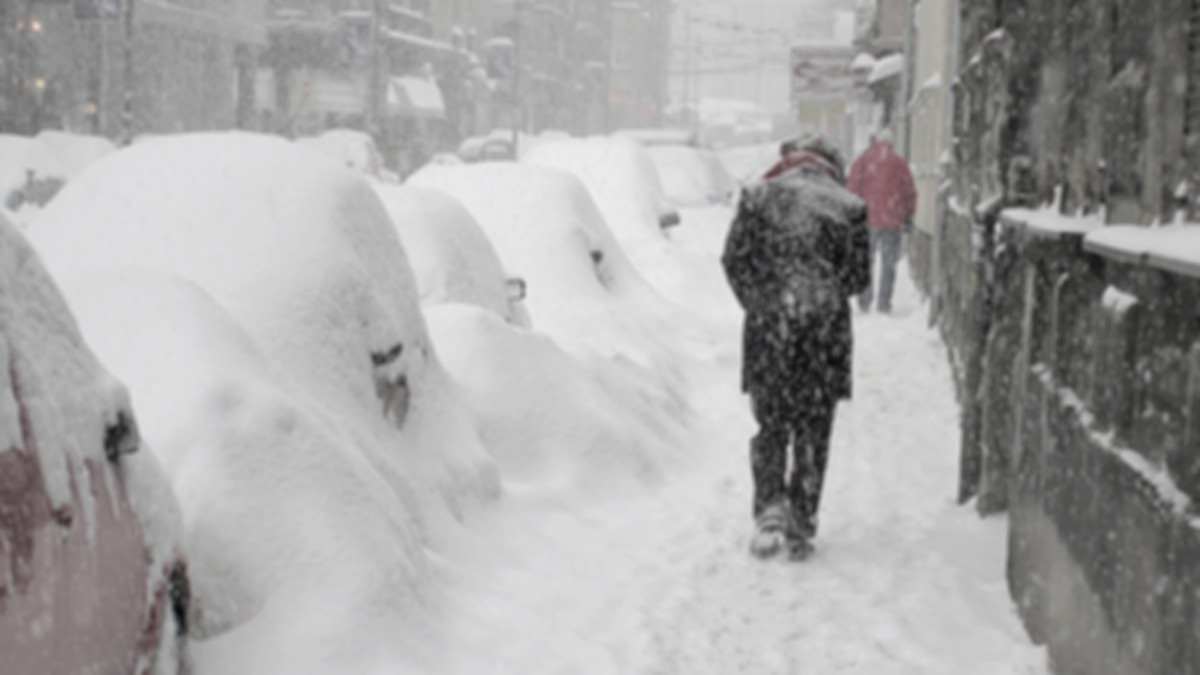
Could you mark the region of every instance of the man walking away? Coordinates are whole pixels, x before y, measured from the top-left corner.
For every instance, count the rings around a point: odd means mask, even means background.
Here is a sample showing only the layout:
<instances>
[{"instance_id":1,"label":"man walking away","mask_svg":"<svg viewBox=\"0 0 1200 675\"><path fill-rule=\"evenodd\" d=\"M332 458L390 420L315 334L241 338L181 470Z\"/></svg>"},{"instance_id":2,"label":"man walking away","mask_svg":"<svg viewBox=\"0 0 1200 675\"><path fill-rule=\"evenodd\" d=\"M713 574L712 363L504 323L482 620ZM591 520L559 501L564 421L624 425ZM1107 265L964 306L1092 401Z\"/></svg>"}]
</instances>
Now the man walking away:
<instances>
[{"instance_id":1,"label":"man walking away","mask_svg":"<svg viewBox=\"0 0 1200 675\"><path fill-rule=\"evenodd\" d=\"M773 178L744 190L721 257L728 280L744 310L742 389L749 394L760 432L750 441L756 530L750 549L759 556L772 555L785 547L795 559L808 555L816 527L836 403L851 395L852 334L849 298L870 286L869 238L864 203L842 187L842 157L827 140L819 137L802 140L800 149ZM793 472L786 476L789 445L793 454Z\"/></svg>"},{"instance_id":2,"label":"man walking away","mask_svg":"<svg viewBox=\"0 0 1200 675\"><path fill-rule=\"evenodd\" d=\"M885 129L878 132L871 147L854 162L846 186L866 202L870 229L870 246L872 265L876 257L881 258L878 290L877 307L880 312L887 313L891 311L896 269L901 250L902 233L910 224L916 210L916 192L913 178L907 162L893 150L891 132ZM872 290L870 286L859 296L859 306L864 311L869 311L872 301Z\"/></svg>"}]
</instances>

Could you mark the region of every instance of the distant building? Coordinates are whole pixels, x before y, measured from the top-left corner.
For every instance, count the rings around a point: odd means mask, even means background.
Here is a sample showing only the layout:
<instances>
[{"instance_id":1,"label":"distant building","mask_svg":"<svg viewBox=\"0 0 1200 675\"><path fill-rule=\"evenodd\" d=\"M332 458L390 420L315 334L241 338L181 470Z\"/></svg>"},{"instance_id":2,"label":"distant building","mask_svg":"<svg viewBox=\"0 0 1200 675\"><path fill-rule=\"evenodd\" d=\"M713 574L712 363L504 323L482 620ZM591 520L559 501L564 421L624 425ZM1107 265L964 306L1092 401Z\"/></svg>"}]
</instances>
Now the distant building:
<instances>
[{"instance_id":1,"label":"distant building","mask_svg":"<svg viewBox=\"0 0 1200 675\"><path fill-rule=\"evenodd\" d=\"M841 145L844 154L849 155L854 150L855 106L861 99L855 95L857 87L852 69L856 52L853 46L848 43L843 45L829 44L797 45L791 49L791 92L792 108L801 133L821 132Z\"/></svg>"},{"instance_id":2,"label":"distant building","mask_svg":"<svg viewBox=\"0 0 1200 675\"><path fill-rule=\"evenodd\" d=\"M159 0L133 3L132 41L126 41L125 4L108 0L79 0L69 3L40 0L5 0L0 6L4 21L0 33L0 66L5 76L0 85L0 131L31 133L46 127L119 137L127 133L169 132L232 127L249 123L253 107L253 77L257 55L266 44L265 0ZM132 98L128 125L123 117L127 92Z\"/></svg>"}]
</instances>

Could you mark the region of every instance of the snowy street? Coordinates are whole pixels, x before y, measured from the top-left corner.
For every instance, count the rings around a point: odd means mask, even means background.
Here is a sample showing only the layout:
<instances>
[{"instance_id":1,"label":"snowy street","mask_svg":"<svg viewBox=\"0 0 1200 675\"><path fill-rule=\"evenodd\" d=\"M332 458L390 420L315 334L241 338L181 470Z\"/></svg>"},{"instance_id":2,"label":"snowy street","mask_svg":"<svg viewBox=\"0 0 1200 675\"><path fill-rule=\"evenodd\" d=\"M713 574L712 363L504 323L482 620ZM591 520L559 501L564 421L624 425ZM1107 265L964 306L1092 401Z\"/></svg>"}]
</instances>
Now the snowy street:
<instances>
[{"instance_id":1,"label":"snowy street","mask_svg":"<svg viewBox=\"0 0 1200 675\"><path fill-rule=\"evenodd\" d=\"M452 633L465 660L446 671L501 673L798 673L1027 674L1048 672L1043 651L1030 645L1008 596L1004 580L1006 526L1001 517L984 521L953 502L957 465L957 410L944 350L904 275L893 316L856 316L856 399L840 408L836 423L816 557L803 563L756 560L745 551L751 528L747 440L755 428L744 397L737 392L737 315L726 315L720 346L693 379L694 402L703 421L686 451L692 464L651 494L583 507L547 504L512 494L503 508L470 525L489 540L476 564L454 564L455 576L466 580L451 615L461 622Z\"/></svg>"},{"instance_id":2,"label":"snowy street","mask_svg":"<svg viewBox=\"0 0 1200 675\"><path fill-rule=\"evenodd\" d=\"M132 596L154 591L170 560L186 561L188 598L171 616L190 627L184 637L162 624L161 666L179 662L196 675L378 673L870 673L1046 673L1044 652L1030 644L1005 588L1006 522L956 505L958 411L944 347L906 275L902 275L893 314L856 314L855 395L836 418L816 556L802 563L756 559L746 549L752 530L748 440L757 430L739 385L742 317L719 262L734 210L730 203L705 203L730 189L679 180L693 164L655 166L632 141L595 138L549 142L518 163L430 166L401 185L350 170L301 145L248 134L167 137L122 151L73 183L21 233L4 223L4 252L33 266L0 287L21 331L8 339L34 366L5 383L12 432L53 439L41 447L62 454L58 483L87 480L87 471L113 472L128 484L130 507L161 564L130 583ZM107 424L62 428L44 415L30 433L17 422L34 402L19 384L26 377L70 403L79 378L63 375L45 337L75 316L65 348L88 374L83 398ZM678 181L681 225L665 232L658 223L655 170ZM48 638L16 612L17 640L30 645ZM505 291L518 278L527 292L518 300Z\"/></svg>"},{"instance_id":3,"label":"snowy street","mask_svg":"<svg viewBox=\"0 0 1200 675\"><path fill-rule=\"evenodd\" d=\"M0 675L1200 675L1200 2L896 0L0 0Z\"/></svg>"}]
</instances>

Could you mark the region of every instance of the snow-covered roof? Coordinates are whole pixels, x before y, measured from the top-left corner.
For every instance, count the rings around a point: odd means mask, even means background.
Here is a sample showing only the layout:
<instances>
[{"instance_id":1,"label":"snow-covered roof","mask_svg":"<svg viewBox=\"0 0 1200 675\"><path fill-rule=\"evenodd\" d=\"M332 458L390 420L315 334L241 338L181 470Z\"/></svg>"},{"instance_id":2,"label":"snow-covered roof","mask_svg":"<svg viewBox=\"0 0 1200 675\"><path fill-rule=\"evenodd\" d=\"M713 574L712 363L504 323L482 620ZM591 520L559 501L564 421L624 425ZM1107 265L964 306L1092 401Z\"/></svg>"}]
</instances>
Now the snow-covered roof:
<instances>
[{"instance_id":1,"label":"snow-covered roof","mask_svg":"<svg viewBox=\"0 0 1200 675\"><path fill-rule=\"evenodd\" d=\"M868 83L873 84L900 75L904 66L904 58L902 54L892 54L879 59L874 65L868 78Z\"/></svg>"}]
</instances>

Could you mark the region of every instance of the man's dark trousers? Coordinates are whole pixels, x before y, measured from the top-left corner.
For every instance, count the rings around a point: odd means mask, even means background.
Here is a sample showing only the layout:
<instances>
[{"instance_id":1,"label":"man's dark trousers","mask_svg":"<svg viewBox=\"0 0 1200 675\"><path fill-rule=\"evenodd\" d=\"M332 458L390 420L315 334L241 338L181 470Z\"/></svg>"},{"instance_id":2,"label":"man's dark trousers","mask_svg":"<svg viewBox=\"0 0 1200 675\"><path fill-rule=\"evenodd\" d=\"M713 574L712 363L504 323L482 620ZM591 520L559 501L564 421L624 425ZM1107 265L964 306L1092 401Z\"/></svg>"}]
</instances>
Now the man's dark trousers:
<instances>
[{"instance_id":1,"label":"man's dark trousers","mask_svg":"<svg viewBox=\"0 0 1200 675\"><path fill-rule=\"evenodd\" d=\"M812 537L816 534L817 516L828 459L830 438L836 401L819 392L797 395L756 396L752 398L753 411L760 427L759 433L751 440L751 462L755 489L753 510L756 518L766 507L783 502L787 503L795 520L806 536ZM785 480L789 445L793 453L793 469L789 480Z\"/></svg>"}]
</instances>

